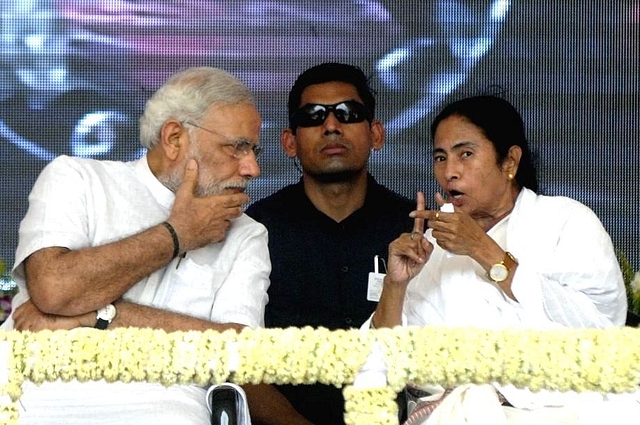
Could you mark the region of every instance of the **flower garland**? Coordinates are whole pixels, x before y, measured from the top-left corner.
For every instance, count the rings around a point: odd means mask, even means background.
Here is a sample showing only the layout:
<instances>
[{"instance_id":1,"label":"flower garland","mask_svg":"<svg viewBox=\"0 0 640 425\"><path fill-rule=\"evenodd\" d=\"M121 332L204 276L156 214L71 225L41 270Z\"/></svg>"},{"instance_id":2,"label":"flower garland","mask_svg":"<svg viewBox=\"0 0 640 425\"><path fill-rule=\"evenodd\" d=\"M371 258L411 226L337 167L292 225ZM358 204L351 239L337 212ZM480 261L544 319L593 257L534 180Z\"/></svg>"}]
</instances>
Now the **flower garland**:
<instances>
[{"instance_id":1,"label":"flower garland","mask_svg":"<svg viewBox=\"0 0 640 425\"><path fill-rule=\"evenodd\" d=\"M519 330L494 331L475 329L438 327L381 329L371 331L314 329L308 327L280 329L246 329L241 332L165 332L161 330L126 328L105 331L83 328L70 331L0 332L0 349L6 369L4 376L0 373L0 422L18 424L17 402L21 395L21 385L26 379L37 383L59 380L149 381L166 385L194 383L201 385L229 380L238 383L277 383L308 384L319 382L345 388L345 422L350 425L397 423L396 393L408 383L454 386L466 383L484 383L495 382L536 389L613 392L617 393L637 390L640 382L640 329L632 328L545 331ZM358 388L352 385L375 343L381 347L387 374L387 385L379 388Z\"/></svg>"},{"instance_id":2,"label":"flower garland","mask_svg":"<svg viewBox=\"0 0 640 425\"><path fill-rule=\"evenodd\" d=\"M245 330L237 336L237 350L240 358L239 365L232 376L233 381L239 384L251 383L288 384L305 384L320 383L339 386L354 380L357 373L366 360L370 350L370 341L369 334L356 331L337 330L333 331L323 328L314 329L310 327L282 329L264 329L260 331Z\"/></svg>"},{"instance_id":3,"label":"flower garland","mask_svg":"<svg viewBox=\"0 0 640 425\"><path fill-rule=\"evenodd\" d=\"M373 388L357 388L348 384L343 390L345 401L345 423L349 425L380 425L393 424L398 422L398 406L396 402L397 393L391 387Z\"/></svg>"}]
</instances>

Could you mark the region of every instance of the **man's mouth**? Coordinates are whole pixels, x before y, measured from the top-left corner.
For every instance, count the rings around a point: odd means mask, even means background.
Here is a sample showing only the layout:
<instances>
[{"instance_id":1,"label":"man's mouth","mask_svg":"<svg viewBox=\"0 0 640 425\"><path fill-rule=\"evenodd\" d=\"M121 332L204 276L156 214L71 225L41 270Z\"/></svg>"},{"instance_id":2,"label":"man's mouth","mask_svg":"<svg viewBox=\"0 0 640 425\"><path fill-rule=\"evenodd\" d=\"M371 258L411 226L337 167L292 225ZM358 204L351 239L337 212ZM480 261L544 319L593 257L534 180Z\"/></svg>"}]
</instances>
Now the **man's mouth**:
<instances>
[{"instance_id":1,"label":"man's mouth","mask_svg":"<svg viewBox=\"0 0 640 425\"><path fill-rule=\"evenodd\" d=\"M242 187L229 187L225 189L225 192L234 194L237 193L241 193L245 192L246 189Z\"/></svg>"},{"instance_id":2,"label":"man's mouth","mask_svg":"<svg viewBox=\"0 0 640 425\"><path fill-rule=\"evenodd\" d=\"M228 193L241 193L245 192L248 186L249 182L250 181L237 181L235 182L228 182L228 184L223 188L223 192Z\"/></svg>"},{"instance_id":3,"label":"man's mouth","mask_svg":"<svg viewBox=\"0 0 640 425\"><path fill-rule=\"evenodd\" d=\"M332 143L325 145L321 150L322 153L330 155L343 153L348 150L346 146L342 144L335 143Z\"/></svg>"}]
</instances>

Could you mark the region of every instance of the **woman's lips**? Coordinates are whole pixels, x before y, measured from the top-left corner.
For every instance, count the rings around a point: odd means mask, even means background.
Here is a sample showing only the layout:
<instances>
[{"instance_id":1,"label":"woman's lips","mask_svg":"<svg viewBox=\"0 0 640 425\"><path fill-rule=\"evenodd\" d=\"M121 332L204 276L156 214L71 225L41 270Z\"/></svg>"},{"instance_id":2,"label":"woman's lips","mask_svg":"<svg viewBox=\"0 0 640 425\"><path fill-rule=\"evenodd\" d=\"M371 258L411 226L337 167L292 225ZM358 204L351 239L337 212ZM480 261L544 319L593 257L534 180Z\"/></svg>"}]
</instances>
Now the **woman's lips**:
<instances>
[{"instance_id":1,"label":"woman's lips","mask_svg":"<svg viewBox=\"0 0 640 425\"><path fill-rule=\"evenodd\" d=\"M448 192L448 196L446 200L446 201L451 203L455 205L455 206L459 206L463 203L464 193L457 191L453 190Z\"/></svg>"}]
</instances>

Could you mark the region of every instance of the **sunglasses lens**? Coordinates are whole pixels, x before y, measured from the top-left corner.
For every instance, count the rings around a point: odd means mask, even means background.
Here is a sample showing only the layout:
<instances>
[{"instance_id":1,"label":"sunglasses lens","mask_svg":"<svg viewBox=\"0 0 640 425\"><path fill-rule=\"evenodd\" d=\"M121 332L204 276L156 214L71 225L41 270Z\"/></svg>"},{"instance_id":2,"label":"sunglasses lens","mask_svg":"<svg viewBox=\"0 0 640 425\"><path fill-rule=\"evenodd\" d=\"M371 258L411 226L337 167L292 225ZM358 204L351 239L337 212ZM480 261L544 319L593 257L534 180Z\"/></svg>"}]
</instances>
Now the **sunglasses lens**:
<instances>
[{"instance_id":1,"label":"sunglasses lens","mask_svg":"<svg viewBox=\"0 0 640 425\"><path fill-rule=\"evenodd\" d=\"M358 123L364 121L366 118L366 110L363 104L353 101L349 101L338 104L334 108L334 112L339 122L348 124L351 123Z\"/></svg>"},{"instance_id":2,"label":"sunglasses lens","mask_svg":"<svg viewBox=\"0 0 640 425\"><path fill-rule=\"evenodd\" d=\"M328 114L327 109L324 105L316 105L312 104L304 107L299 110L297 114L298 121L298 125L305 127L311 127L321 125L325 121Z\"/></svg>"},{"instance_id":3,"label":"sunglasses lens","mask_svg":"<svg viewBox=\"0 0 640 425\"><path fill-rule=\"evenodd\" d=\"M322 125L330 112L334 113L338 121L345 124L356 123L361 122L369 118L364 104L354 101L347 101L332 105L309 104L301 108L293 114L291 124L293 128L298 127L312 127Z\"/></svg>"}]
</instances>

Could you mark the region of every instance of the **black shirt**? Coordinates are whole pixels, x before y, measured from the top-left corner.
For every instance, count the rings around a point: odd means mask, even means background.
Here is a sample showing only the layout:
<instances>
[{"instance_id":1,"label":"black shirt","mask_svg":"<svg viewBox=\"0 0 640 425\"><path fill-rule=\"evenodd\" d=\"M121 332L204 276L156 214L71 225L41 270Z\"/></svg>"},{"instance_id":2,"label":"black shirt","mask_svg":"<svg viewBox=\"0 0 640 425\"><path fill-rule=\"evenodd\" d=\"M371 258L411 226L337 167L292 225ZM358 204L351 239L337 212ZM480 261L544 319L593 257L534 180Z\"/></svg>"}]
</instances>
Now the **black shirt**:
<instances>
[{"instance_id":1,"label":"black shirt","mask_svg":"<svg viewBox=\"0 0 640 425\"><path fill-rule=\"evenodd\" d=\"M255 203L248 208L247 214L267 227L269 234L269 246L272 268L270 277L269 298L265 313L265 323L267 327L309 326L336 329L358 328L375 311L376 303L367 300L368 275L373 269L375 254L386 261L389 243L402 233L412 231L413 221L408 214L415 209L415 203L386 189L369 176L364 206L339 223L315 208L304 192L302 181L284 188L272 195ZM278 387L300 413L317 425L330 425L343 424L344 402L340 388L321 385L298 386L286 385ZM380 260L380 273L386 272Z\"/></svg>"}]
</instances>

